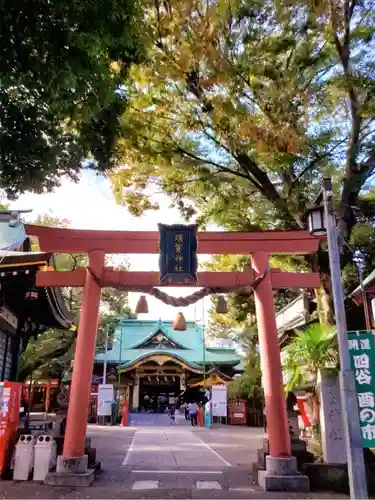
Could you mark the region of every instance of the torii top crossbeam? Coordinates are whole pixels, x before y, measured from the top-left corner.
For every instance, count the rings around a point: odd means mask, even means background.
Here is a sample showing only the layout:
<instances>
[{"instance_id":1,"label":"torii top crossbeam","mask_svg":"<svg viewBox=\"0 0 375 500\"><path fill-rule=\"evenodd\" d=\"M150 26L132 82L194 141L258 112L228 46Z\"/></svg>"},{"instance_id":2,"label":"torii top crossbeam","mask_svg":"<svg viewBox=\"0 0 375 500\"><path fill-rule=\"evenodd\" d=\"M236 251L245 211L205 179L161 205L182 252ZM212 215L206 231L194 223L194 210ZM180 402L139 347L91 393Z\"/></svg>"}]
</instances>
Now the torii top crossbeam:
<instances>
[{"instance_id":1,"label":"torii top crossbeam","mask_svg":"<svg viewBox=\"0 0 375 500\"><path fill-rule=\"evenodd\" d=\"M116 253L125 254L159 254L159 240L160 236L159 232L86 230L55 228L31 225L25 225L26 234L38 237L41 250L54 253L88 253L99 250L106 254ZM241 232L202 232L197 234L198 243L197 254L223 254L248 255L261 251L271 254L304 255L316 252L320 241L305 231L266 231L249 233ZM110 268L104 268L102 277L105 286L126 287L130 290L144 289L160 286L157 272L134 272L114 270ZM252 281L256 275L250 267L246 272L204 272L198 273L199 286L229 288L244 286ZM282 272L278 269L271 269L272 288L304 288L311 289L319 286L319 275L315 273ZM85 279L85 269L78 269L70 272L39 272L37 278L37 286L83 286Z\"/></svg>"},{"instance_id":2,"label":"torii top crossbeam","mask_svg":"<svg viewBox=\"0 0 375 500\"><path fill-rule=\"evenodd\" d=\"M52 228L32 225L25 225L26 234L38 237L41 251L57 253L87 253L91 251L100 249L107 254L159 254L159 233L147 231L78 230L74 229ZM311 236L306 230L292 231L237 232L202 232L197 234L198 242L198 254L226 254L247 255L259 251L265 251L270 254L302 255L316 253L320 241L315 237Z\"/></svg>"}]
</instances>

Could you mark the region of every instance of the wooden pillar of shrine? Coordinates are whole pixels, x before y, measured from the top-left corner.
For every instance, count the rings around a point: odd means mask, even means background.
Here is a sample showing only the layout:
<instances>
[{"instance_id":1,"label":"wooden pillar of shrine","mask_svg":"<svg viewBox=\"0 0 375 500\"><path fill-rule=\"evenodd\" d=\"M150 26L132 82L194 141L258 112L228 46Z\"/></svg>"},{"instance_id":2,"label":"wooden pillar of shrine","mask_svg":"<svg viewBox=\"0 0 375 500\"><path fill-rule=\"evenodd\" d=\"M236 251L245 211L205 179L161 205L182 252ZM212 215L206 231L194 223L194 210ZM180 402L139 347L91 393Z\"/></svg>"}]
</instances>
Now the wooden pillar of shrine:
<instances>
[{"instance_id":1,"label":"wooden pillar of shrine","mask_svg":"<svg viewBox=\"0 0 375 500\"><path fill-rule=\"evenodd\" d=\"M282 368L280 356L280 350L277 333L276 317L272 287L271 278L269 271L269 260L267 252L258 252L252 255L252 264L255 271L260 275L267 273L265 277L255 289L255 301L262 374L267 420L270 455L274 457L280 457L291 456L291 447L282 374Z\"/></svg>"},{"instance_id":2,"label":"wooden pillar of shrine","mask_svg":"<svg viewBox=\"0 0 375 500\"><path fill-rule=\"evenodd\" d=\"M63 452L63 459L76 458L83 458L85 446L86 432L90 398L94 357L98 324L101 288L91 273L86 269L81 312L74 359L70 396ZM104 266L104 251L91 251L88 255L90 268L95 276L101 277Z\"/></svg>"},{"instance_id":3,"label":"wooden pillar of shrine","mask_svg":"<svg viewBox=\"0 0 375 500\"><path fill-rule=\"evenodd\" d=\"M264 490L271 491L289 490L298 491L309 491L309 478L298 472L296 458L292 456L291 447L291 439L289 431L286 403L283 384L282 369L277 330L271 275L269 269L269 257L266 251L257 251L252 256L252 266L258 275L264 275L263 279L255 289L255 300L262 374L266 409L269 455L266 456L266 470L258 471L258 483Z\"/></svg>"}]
</instances>

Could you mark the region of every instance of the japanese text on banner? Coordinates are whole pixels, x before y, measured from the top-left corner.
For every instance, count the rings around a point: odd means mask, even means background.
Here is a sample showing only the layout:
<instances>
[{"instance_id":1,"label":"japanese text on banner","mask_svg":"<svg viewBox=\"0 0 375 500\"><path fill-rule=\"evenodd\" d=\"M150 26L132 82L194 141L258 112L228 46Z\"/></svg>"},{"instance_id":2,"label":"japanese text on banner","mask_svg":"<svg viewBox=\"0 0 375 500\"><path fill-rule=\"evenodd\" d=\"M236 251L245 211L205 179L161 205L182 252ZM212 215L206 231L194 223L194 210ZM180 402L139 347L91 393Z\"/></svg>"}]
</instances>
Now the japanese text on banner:
<instances>
[{"instance_id":1,"label":"japanese text on banner","mask_svg":"<svg viewBox=\"0 0 375 500\"><path fill-rule=\"evenodd\" d=\"M358 332L348 332L348 342L351 365L355 375L361 431L363 442L363 447L371 448L375 447L375 364L374 360L375 352L375 347L372 332L360 331Z\"/></svg>"},{"instance_id":2,"label":"japanese text on banner","mask_svg":"<svg viewBox=\"0 0 375 500\"><path fill-rule=\"evenodd\" d=\"M175 271L177 272L181 272L184 270L183 261L182 249L183 245L183 234L178 232L175 236Z\"/></svg>"}]
</instances>

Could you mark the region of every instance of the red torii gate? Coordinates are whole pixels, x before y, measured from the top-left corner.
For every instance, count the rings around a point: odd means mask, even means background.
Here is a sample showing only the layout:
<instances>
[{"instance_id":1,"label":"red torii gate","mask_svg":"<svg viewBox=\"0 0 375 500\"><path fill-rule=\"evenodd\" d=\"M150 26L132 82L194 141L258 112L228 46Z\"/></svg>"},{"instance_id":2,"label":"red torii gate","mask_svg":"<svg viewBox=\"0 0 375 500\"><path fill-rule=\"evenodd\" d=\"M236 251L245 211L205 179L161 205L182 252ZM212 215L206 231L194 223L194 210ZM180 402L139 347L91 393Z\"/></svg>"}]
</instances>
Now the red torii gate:
<instances>
[{"instance_id":1,"label":"red torii gate","mask_svg":"<svg viewBox=\"0 0 375 500\"><path fill-rule=\"evenodd\" d=\"M41 251L56 253L88 253L88 268L67 272L48 270L38 272L36 285L41 287L60 286L72 286L83 287L83 300L76 346L63 455L65 463L70 460L77 463L83 460L90 392L98 322L98 316L102 286L124 287L131 291L159 286L159 273L122 271L105 267L105 254L159 254L159 232L77 230L25 225L27 235L38 237ZM305 231L267 231L250 233L230 232L198 232L198 254L223 254L250 255L252 265L243 272L198 272L199 287L219 287L224 290L249 285L257 277L264 276L254 291L267 419L270 456L276 458L291 457L291 444L288 426L273 295L273 289L288 288L318 288L319 282L319 273L305 273L283 272L277 269L269 269L269 254L293 254L300 255L316 253L320 241ZM74 465L78 469L82 470L82 466Z\"/></svg>"}]
</instances>

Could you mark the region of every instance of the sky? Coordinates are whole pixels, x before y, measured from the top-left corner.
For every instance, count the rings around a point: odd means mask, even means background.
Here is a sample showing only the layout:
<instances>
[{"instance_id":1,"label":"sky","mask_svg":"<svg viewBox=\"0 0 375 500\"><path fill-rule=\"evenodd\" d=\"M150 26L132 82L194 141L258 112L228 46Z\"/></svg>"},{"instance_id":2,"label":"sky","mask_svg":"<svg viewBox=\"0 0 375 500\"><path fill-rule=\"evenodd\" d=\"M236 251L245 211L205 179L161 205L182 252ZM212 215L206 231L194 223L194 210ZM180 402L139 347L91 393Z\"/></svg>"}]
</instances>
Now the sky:
<instances>
[{"instance_id":1,"label":"sky","mask_svg":"<svg viewBox=\"0 0 375 500\"><path fill-rule=\"evenodd\" d=\"M89 171L83 171L79 184L65 179L61 182L61 186L52 193L38 195L29 193L20 196L17 201L10 203L10 209L33 209L32 213L24 217L24 221L32 221L40 214L49 213L54 216L71 221L71 227L78 229L157 231L157 226L159 222L168 224L185 223L176 209L169 208L170 200L164 195L158 192L153 196L160 203L160 210L156 212L151 211L141 217L133 217L126 208L117 204L112 193L110 181L104 177L100 177ZM179 310L166 305L153 297L147 296L149 313L139 315L139 319L157 319L173 320ZM131 271L158 271L158 255L130 255L129 257ZM194 305L182 309L186 319L207 323L208 316L208 310L211 306L211 299L208 297ZM193 288L169 288L165 291L174 296L187 296L198 289ZM129 293L129 305L134 310L140 294ZM209 256L199 256L200 263L207 260Z\"/></svg>"}]
</instances>

